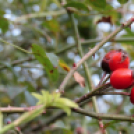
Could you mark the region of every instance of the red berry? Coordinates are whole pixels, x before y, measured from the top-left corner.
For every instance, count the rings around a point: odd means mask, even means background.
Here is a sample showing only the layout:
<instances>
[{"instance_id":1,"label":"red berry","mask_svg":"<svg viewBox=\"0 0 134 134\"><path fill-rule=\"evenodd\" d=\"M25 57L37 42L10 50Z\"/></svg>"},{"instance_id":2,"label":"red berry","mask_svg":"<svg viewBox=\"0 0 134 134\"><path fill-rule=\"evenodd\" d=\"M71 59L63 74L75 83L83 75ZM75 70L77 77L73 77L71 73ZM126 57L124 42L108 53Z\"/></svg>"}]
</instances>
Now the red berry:
<instances>
[{"instance_id":1,"label":"red berry","mask_svg":"<svg viewBox=\"0 0 134 134\"><path fill-rule=\"evenodd\" d=\"M130 61L127 53L124 51L120 49L121 50L116 50L118 51L114 54L109 62L109 66L111 71L118 70L116 69L123 68L128 68L129 66Z\"/></svg>"},{"instance_id":2,"label":"red berry","mask_svg":"<svg viewBox=\"0 0 134 134\"><path fill-rule=\"evenodd\" d=\"M116 51L117 50L112 50L108 52L104 57L102 61L101 66L103 70L104 71L108 73L112 72L111 71L109 66L109 62L113 56L114 53L115 55Z\"/></svg>"},{"instance_id":3,"label":"red berry","mask_svg":"<svg viewBox=\"0 0 134 134\"><path fill-rule=\"evenodd\" d=\"M133 71L127 68L121 68L117 70L116 70L111 74L110 78L110 82L113 87L117 89L123 89L127 88L131 86L133 82L133 74L132 76L133 72Z\"/></svg>"},{"instance_id":4,"label":"red berry","mask_svg":"<svg viewBox=\"0 0 134 134\"><path fill-rule=\"evenodd\" d=\"M120 49L118 50L112 50L105 55L103 59L101 64L102 68L102 69L108 73L110 73L110 72L120 68L128 68L129 66L130 61L127 53L124 51Z\"/></svg>"},{"instance_id":5,"label":"red berry","mask_svg":"<svg viewBox=\"0 0 134 134\"><path fill-rule=\"evenodd\" d=\"M131 103L134 104L134 86L131 90L130 99Z\"/></svg>"}]
</instances>

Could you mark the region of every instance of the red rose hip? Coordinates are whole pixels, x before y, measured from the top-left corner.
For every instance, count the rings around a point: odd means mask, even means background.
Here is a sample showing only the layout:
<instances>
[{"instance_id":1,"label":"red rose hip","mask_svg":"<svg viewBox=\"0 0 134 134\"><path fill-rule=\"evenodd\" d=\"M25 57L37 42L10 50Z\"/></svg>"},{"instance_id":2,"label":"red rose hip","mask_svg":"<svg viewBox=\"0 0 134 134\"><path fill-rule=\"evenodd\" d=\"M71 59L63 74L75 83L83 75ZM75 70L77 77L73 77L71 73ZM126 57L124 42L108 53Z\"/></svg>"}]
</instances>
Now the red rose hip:
<instances>
[{"instance_id":1,"label":"red rose hip","mask_svg":"<svg viewBox=\"0 0 134 134\"><path fill-rule=\"evenodd\" d=\"M132 70L131 70L127 68L121 68L117 70L116 70L111 74L110 78L110 82L113 87L117 89L124 89L130 87L133 83L133 79Z\"/></svg>"},{"instance_id":2,"label":"red rose hip","mask_svg":"<svg viewBox=\"0 0 134 134\"><path fill-rule=\"evenodd\" d=\"M114 71L120 68L128 68L130 63L130 60L127 53L124 51L120 49L115 52L117 53L114 53L114 54L109 62L109 66L111 71Z\"/></svg>"},{"instance_id":3,"label":"red rose hip","mask_svg":"<svg viewBox=\"0 0 134 134\"><path fill-rule=\"evenodd\" d=\"M129 66L130 61L127 53L123 50L119 49L120 50L112 50L107 53L104 57L101 64L102 69L106 72L109 73L116 70L116 69L123 68L128 68Z\"/></svg>"},{"instance_id":4,"label":"red rose hip","mask_svg":"<svg viewBox=\"0 0 134 134\"><path fill-rule=\"evenodd\" d=\"M109 66L109 62L111 59L114 53L115 55L116 51L117 50L112 50L108 52L104 57L101 63L101 66L103 70L104 71L108 73L112 72L111 71Z\"/></svg>"},{"instance_id":5,"label":"red rose hip","mask_svg":"<svg viewBox=\"0 0 134 134\"><path fill-rule=\"evenodd\" d=\"M134 104L134 86L131 90L130 99L131 103Z\"/></svg>"}]
</instances>

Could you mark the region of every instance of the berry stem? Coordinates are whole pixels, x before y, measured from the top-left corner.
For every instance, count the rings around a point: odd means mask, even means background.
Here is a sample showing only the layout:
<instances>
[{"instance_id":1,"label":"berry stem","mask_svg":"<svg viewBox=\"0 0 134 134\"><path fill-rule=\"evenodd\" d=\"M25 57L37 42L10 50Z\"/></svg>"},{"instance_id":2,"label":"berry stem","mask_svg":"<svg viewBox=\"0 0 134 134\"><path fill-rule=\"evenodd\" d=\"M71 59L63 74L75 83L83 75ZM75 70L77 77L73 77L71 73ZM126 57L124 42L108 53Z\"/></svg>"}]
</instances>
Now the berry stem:
<instances>
[{"instance_id":1,"label":"berry stem","mask_svg":"<svg viewBox=\"0 0 134 134\"><path fill-rule=\"evenodd\" d=\"M102 77L99 82L98 86L100 86L105 78L107 73L105 72L104 72Z\"/></svg>"}]
</instances>

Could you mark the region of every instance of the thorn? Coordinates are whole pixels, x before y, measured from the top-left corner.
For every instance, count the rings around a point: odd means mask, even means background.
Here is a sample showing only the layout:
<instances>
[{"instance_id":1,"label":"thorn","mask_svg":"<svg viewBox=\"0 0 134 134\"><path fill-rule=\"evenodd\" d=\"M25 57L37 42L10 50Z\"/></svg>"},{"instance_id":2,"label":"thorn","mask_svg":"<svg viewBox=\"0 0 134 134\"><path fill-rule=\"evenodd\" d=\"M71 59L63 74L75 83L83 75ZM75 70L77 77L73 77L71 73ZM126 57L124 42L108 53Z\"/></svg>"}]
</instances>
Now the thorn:
<instances>
[{"instance_id":1,"label":"thorn","mask_svg":"<svg viewBox=\"0 0 134 134\"><path fill-rule=\"evenodd\" d=\"M16 127L14 128L18 131L21 131L20 127Z\"/></svg>"},{"instance_id":2,"label":"thorn","mask_svg":"<svg viewBox=\"0 0 134 134\"><path fill-rule=\"evenodd\" d=\"M9 108L12 106L8 105L8 109Z\"/></svg>"},{"instance_id":3,"label":"thorn","mask_svg":"<svg viewBox=\"0 0 134 134\"><path fill-rule=\"evenodd\" d=\"M93 59L95 59L95 53L92 55Z\"/></svg>"},{"instance_id":4,"label":"thorn","mask_svg":"<svg viewBox=\"0 0 134 134\"><path fill-rule=\"evenodd\" d=\"M131 29L131 25L129 25L130 30Z\"/></svg>"},{"instance_id":5,"label":"thorn","mask_svg":"<svg viewBox=\"0 0 134 134\"><path fill-rule=\"evenodd\" d=\"M131 21L134 22L134 18L131 18Z\"/></svg>"},{"instance_id":6,"label":"thorn","mask_svg":"<svg viewBox=\"0 0 134 134\"><path fill-rule=\"evenodd\" d=\"M77 66L76 63L73 63L73 67L76 67Z\"/></svg>"},{"instance_id":7,"label":"thorn","mask_svg":"<svg viewBox=\"0 0 134 134\"><path fill-rule=\"evenodd\" d=\"M64 90L60 91L61 94L65 93L64 92Z\"/></svg>"},{"instance_id":8,"label":"thorn","mask_svg":"<svg viewBox=\"0 0 134 134\"><path fill-rule=\"evenodd\" d=\"M122 24L121 23L121 27L124 27L126 25Z\"/></svg>"},{"instance_id":9,"label":"thorn","mask_svg":"<svg viewBox=\"0 0 134 134\"><path fill-rule=\"evenodd\" d=\"M62 2L61 5L63 6L67 3L64 2Z\"/></svg>"},{"instance_id":10,"label":"thorn","mask_svg":"<svg viewBox=\"0 0 134 134\"><path fill-rule=\"evenodd\" d=\"M86 40L82 38L81 41L85 41Z\"/></svg>"},{"instance_id":11,"label":"thorn","mask_svg":"<svg viewBox=\"0 0 134 134\"><path fill-rule=\"evenodd\" d=\"M10 124L11 122L12 121L7 121L7 124Z\"/></svg>"}]
</instances>

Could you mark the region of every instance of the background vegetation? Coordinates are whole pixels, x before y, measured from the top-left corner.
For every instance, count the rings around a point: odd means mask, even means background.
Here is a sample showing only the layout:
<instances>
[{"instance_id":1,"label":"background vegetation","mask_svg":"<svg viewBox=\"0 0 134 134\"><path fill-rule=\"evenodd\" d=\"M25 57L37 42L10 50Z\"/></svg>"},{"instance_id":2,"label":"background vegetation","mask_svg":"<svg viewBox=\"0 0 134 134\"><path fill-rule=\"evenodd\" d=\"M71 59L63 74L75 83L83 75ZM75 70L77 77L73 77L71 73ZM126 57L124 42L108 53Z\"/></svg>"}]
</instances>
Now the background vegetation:
<instances>
[{"instance_id":1,"label":"background vegetation","mask_svg":"<svg viewBox=\"0 0 134 134\"><path fill-rule=\"evenodd\" d=\"M121 26L122 23L126 23L133 15L134 11L134 0L128 0L68 0L66 1L52 0L0 0L1 9L0 10L0 104L1 108L12 108L8 106L21 107L26 107L35 106L37 101L31 94L33 92L39 93L43 90L51 93L58 90L63 80L69 71L64 67L73 67L87 52L92 51L93 48L108 35ZM55 115L60 111L57 109L48 109L45 113L31 120L26 123L22 123L15 131L11 130L6 133L8 133L49 134L57 133L58 134L99 134L103 132L100 130L102 124L104 125L103 129L106 129L107 133L112 134L132 134L134 125L130 120L126 122L118 120L112 120L100 121L100 129L98 123L98 120L92 117L72 112L71 115L63 118L60 116L54 119ZM86 94L98 84L104 73L100 67L100 63L104 55L111 49L123 49L127 51L131 59L130 67L134 68L134 24L124 29L115 37L109 41L95 53L95 55L89 58L84 66L80 66L77 70L82 77L85 78L85 87L80 86L84 81L76 82L77 80L72 77L68 82L64 92L63 97L73 100L77 99ZM110 114L122 114L126 116L132 116L134 111L133 106L130 101L128 96L118 95L106 95L102 96L97 96L96 100L90 98L84 107L83 106L84 111L91 112L109 113ZM17 119L21 116L21 113L8 110L3 112L3 121L5 126ZM47 58L42 60L46 61L47 66L43 65L44 62L35 54L32 45L34 44L40 46L43 51L39 51L40 54L47 52ZM48 57L54 68L53 72L50 68L51 65L48 62ZM24 113L29 110L23 110ZM58 63L64 63L62 65Z\"/></svg>"}]
</instances>

